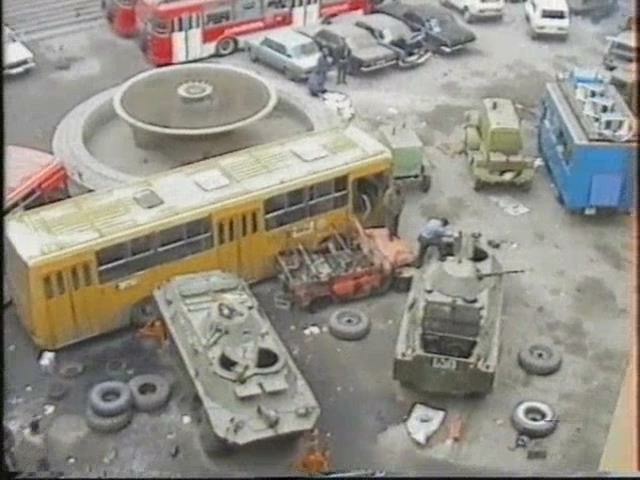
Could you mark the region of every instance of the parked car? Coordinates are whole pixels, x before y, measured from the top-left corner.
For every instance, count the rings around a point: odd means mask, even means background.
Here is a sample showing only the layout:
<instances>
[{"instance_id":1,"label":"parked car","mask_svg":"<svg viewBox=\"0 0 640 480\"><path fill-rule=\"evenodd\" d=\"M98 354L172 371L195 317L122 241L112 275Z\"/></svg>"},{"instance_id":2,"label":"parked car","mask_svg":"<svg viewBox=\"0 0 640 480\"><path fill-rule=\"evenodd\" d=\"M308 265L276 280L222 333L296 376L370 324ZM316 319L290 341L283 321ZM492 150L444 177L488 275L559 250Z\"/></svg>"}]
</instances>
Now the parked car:
<instances>
[{"instance_id":1,"label":"parked car","mask_svg":"<svg viewBox=\"0 0 640 480\"><path fill-rule=\"evenodd\" d=\"M570 19L569 10L566 0L526 0L524 7L525 11L525 18L528 24L529 35L532 39L542 35L551 36L558 36L566 38L569 34Z\"/></svg>"},{"instance_id":2,"label":"parked car","mask_svg":"<svg viewBox=\"0 0 640 480\"><path fill-rule=\"evenodd\" d=\"M322 47L328 48L332 56L337 56L345 42L351 51L351 55L349 67L349 73L353 74L369 72L382 69L397 64L399 57L398 52L387 46L381 44L365 30L351 23L342 22L323 26L313 36L314 40Z\"/></svg>"},{"instance_id":3,"label":"parked car","mask_svg":"<svg viewBox=\"0 0 640 480\"><path fill-rule=\"evenodd\" d=\"M299 81L307 78L316 66L321 55L319 48L313 40L307 36L292 30L281 31L269 33L260 40L246 40L247 48L250 59L255 62L260 62L284 73L287 78L294 81Z\"/></svg>"},{"instance_id":4,"label":"parked car","mask_svg":"<svg viewBox=\"0 0 640 480\"><path fill-rule=\"evenodd\" d=\"M33 53L21 42L18 39L13 31L5 25L3 25L3 73L6 75L15 75L24 73L36 66Z\"/></svg>"},{"instance_id":5,"label":"parked car","mask_svg":"<svg viewBox=\"0 0 640 480\"><path fill-rule=\"evenodd\" d=\"M458 23L449 12L436 6L426 4L418 5L408 5L394 0L394 2L386 2L376 7L375 10L394 18L401 20L415 32L420 32L426 45L433 50L446 53L461 49L466 45L476 40L475 34Z\"/></svg>"},{"instance_id":6,"label":"parked car","mask_svg":"<svg viewBox=\"0 0 640 480\"><path fill-rule=\"evenodd\" d=\"M441 5L452 8L461 12L465 21L470 23L477 19L484 18L495 18L502 19L504 11L504 0L440 0Z\"/></svg>"},{"instance_id":7,"label":"parked car","mask_svg":"<svg viewBox=\"0 0 640 480\"><path fill-rule=\"evenodd\" d=\"M399 58L398 65L403 66L410 67L418 65L424 62L430 54L427 49L421 33L412 31L410 27L402 21L380 13L373 13L362 17L361 19L355 22L355 25L367 31L380 43L389 47L398 52Z\"/></svg>"},{"instance_id":8,"label":"parked car","mask_svg":"<svg viewBox=\"0 0 640 480\"><path fill-rule=\"evenodd\" d=\"M638 62L638 53L640 53L635 35L633 31L626 30L619 33L618 35L607 38L608 43L605 54L603 58L603 64L607 70L612 71L618 68L627 66Z\"/></svg>"}]
</instances>

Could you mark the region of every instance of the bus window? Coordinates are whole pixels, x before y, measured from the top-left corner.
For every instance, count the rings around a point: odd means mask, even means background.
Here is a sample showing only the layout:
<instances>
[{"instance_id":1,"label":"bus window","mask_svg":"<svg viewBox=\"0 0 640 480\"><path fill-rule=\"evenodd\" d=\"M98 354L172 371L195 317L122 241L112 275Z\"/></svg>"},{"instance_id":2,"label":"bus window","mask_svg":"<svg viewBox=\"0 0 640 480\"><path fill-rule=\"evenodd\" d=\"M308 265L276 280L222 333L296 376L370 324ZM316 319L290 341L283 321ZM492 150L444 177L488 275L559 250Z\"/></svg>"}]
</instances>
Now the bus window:
<instances>
[{"instance_id":1,"label":"bus window","mask_svg":"<svg viewBox=\"0 0 640 480\"><path fill-rule=\"evenodd\" d=\"M256 212L252 212L251 217L252 229L251 233L255 233L258 231L257 214Z\"/></svg>"},{"instance_id":2,"label":"bus window","mask_svg":"<svg viewBox=\"0 0 640 480\"><path fill-rule=\"evenodd\" d=\"M173 227L160 231L158 235L159 237L159 244L162 248L171 246L183 240L184 236L184 228L183 224L178 226Z\"/></svg>"},{"instance_id":3,"label":"bus window","mask_svg":"<svg viewBox=\"0 0 640 480\"><path fill-rule=\"evenodd\" d=\"M50 276L45 276L44 279L43 283L45 296L46 299L51 299L54 295L52 283L51 278Z\"/></svg>"},{"instance_id":4,"label":"bus window","mask_svg":"<svg viewBox=\"0 0 640 480\"><path fill-rule=\"evenodd\" d=\"M228 229L229 233L229 241L232 242L234 241L234 220L232 219L230 219L228 223L229 227Z\"/></svg>"},{"instance_id":5,"label":"bus window","mask_svg":"<svg viewBox=\"0 0 640 480\"><path fill-rule=\"evenodd\" d=\"M149 235L137 238L131 240L131 255L133 256L142 255L149 252L152 247L152 241L151 243L152 237Z\"/></svg>"},{"instance_id":6,"label":"bus window","mask_svg":"<svg viewBox=\"0 0 640 480\"><path fill-rule=\"evenodd\" d=\"M355 212L358 213L368 214L373 207L378 204L382 197L387 186L384 174L377 174L368 177L360 178L355 181L355 189L353 197L353 207Z\"/></svg>"},{"instance_id":7,"label":"bus window","mask_svg":"<svg viewBox=\"0 0 640 480\"><path fill-rule=\"evenodd\" d=\"M218 224L218 244L221 245L225 243L226 243L225 233L224 224L221 220Z\"/></svg>"},{"instance_id":8,"label":"bus window","mask_svg":"<svg viewBox=\"0 0 640 480\"><path fill-rule=\"evenodd\" d=\"M113 263L120 261L124 259L126 255L126 245L122 243L106 247L97 252L98 267L106 266Z\"/></svg>"},{"instance_id":9,"label":"bus window","mask_svg":"<svg viewBox=\"0 0 640 480\"><path fill-rule=\"evenodd\" d=\"M88 263L84 263L83 265L84 285L89 286L93 284L92 280L90 267Z\"/></svg>"},{"instance_id":10,"label":"bus window","mask_svg":"<svg viewBox=\"0 0 640 480\"><path fill-rule=\"evenodd\" d=\"M64 279L61 271L56 273L57 293L58 295L62 295L66 292L64 283Z\"/></svg>"},{"instance_id":11,"label":"bus window","mask_svg":"<svg viewBox=\"0 0 640 480\"><path fill-rule=\"evenodd\" d=\"M242 216L241 223L241 235L242 237L246 237L248 234L248 227L247 222L248 224L247 214L243 214Z\"/></svg>"},{"instance_id":12,"label":"bus window","mask_svg":"<svg viewBox=\"0 0 640 480\"><path fill-rule=\"evenodd\" d=\"M72 267L71 271L72 277L72 281L73 289L77 291L80 287L80 279L77 267Z\"/></svg>"}]
</instances>

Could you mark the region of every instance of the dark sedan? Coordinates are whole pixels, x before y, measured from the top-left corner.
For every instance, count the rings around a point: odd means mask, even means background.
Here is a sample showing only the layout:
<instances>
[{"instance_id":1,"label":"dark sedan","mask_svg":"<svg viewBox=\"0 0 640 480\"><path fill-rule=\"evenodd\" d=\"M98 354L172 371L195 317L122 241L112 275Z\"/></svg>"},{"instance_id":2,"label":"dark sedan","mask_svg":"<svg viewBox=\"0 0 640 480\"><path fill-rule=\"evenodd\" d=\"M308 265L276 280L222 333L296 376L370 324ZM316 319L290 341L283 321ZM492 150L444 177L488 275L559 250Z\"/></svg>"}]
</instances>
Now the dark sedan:
<instances>
[{"instance_id":1,"label":"dark sedan","mask_svg":"<svg viewBox=\"0 0 640 480\"><path fill-rule=\"evenodd\" d=\"M383 3L375 7L376 11L404 21L414 32L421 32L424 36L424 40L431 50L447 53L460 49L477 39L475 34L459 24L449 12L439 7L430 5L420 5L410 6L397 1Z\"/></svg>"}]
</instances>

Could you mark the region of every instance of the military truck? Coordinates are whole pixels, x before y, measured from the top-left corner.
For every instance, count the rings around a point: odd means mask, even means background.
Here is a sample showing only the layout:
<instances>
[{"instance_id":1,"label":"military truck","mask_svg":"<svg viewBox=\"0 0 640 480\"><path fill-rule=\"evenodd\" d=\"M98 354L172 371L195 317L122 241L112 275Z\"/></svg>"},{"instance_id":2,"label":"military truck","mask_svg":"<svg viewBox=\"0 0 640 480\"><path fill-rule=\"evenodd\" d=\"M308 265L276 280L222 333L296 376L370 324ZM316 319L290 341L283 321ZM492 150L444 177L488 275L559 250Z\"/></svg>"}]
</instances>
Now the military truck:
<instances>
[{"instance_id":1,"label":"military truck","mask_svg":"<svg viewBox=\"0 0 640 480\"><path fill-rule=\"evenodd\" d=\"M393 178L400 180L415 179L419 180L421 190L426 193L430 189L431 183L431 165L424 156L424 146L422 142L413 130L403 125L387 125L380 128L381 141L392 151L393 171Z\"/></svg>"},{"instance_id":2,"label":"military truck","mask_svg":"<svg viewBox=\"0 0 640 480\"><path fill-rule=\"evenodd\" d=\"M523 146L520 121L514 105L511 100L500 98L487 98L482 101L482 106L480 110L469 111L465 113L464 139L464 151L472 173L474 190L478 190L487 185L505 184L516 185L525 190L530 189L534 176L534 159L522 154Z\"/></svg>"},{"instance_id":3,"label":"military truck","mask_svg":"<svg viewBox=\"0 0 640 480\"><path fill-rule=\"evenodd\" d=\"M452 254L440 260L436 247L429 247L424 267L415 276L408 296L397 339L393 367L393 378L409 388L425 392L456 395L485 395L492 390L499 358L501 322L503 298L503 275L518 271L502 271L499 261L481 245L479 234L464 235L460 233L453 243Z\"/></svg>"},{"instance_id":4,"label":"military truck","mask_svg":"<svg viewBox=\"0 0 640 480\"><path fill-rule=\"evenodd\" d=\"M320 414L320 409L312 391L245 282L230 273L212 271L207 273L178 276L154 292L154 298L197 391L201 405L199 411L200 436L203 448L209 454L217 454L252 442L306 431L313 428Z\"/></svg>"}]
</instances>

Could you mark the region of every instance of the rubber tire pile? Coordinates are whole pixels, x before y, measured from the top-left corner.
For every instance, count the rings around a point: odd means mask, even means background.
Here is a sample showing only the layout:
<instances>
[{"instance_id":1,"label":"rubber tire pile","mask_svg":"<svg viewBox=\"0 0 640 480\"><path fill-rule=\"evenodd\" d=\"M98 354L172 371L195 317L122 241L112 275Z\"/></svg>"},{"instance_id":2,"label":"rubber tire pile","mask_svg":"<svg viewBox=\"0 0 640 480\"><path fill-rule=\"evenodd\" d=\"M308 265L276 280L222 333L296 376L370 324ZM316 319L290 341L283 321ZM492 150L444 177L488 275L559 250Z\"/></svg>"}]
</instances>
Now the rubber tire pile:
<instances>
[{"instance_id":1,"label":"rubber tire pile","mask_svg":"<svg viewBox=\"0 0 640 480\"><path fill-rule=\"evenodd\" d=\"M122 430L131 422L134 410L141 412L152 412L166 405L170 397L171 391L169 382L163 376L150 374L135 376L128 383L114 380L102 382L93 386L89 393L86 415L87 424L92 430L102 433L112 433Z\"/></svg>"}]
</instances>

